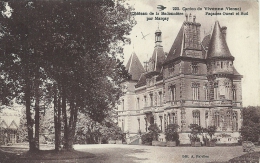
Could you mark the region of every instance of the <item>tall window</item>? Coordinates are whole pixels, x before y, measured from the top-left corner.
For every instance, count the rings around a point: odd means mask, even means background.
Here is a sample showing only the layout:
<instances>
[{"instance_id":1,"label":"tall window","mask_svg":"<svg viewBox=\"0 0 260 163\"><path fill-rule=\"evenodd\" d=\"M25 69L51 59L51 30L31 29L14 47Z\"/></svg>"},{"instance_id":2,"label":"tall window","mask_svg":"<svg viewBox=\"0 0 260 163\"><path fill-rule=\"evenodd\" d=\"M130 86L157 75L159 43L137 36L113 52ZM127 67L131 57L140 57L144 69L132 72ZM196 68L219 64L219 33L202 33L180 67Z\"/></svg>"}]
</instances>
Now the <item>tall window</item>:
<instances>
[{"instance_id":1,"label":"tall window","mask_svg":"<svg viewBox=\"0 0 260 163\"><path fill-rule=\"evenodd\" d=\"M176 101L176 86L174 85L170 87L170 101Z\"/></svg>"},{"instance_id":2,"label":"tall window","mask_svg":"<svg viewBox=\"0 0 260 163\"><path fill-rule=\"evenodd\" d=\"M206 111L205 114L205 126L207 129L208 125L208 111Z\"/></svg>"},{"instance_id":3,"label":"tall window","mask_svg":"<svg viewBox=\"0 0 260 163\"><path fill-rule=\"evenodd\" d=\"M233 126L233 130L237 131L238 129L238 120L237 113L235 110L233 113L233 121L234 125Z\"/></svg>"},{"instance_id":4,"label":"tall window","mask_svg":"<svg viewBox=\"0 0 260 163\"><path fill-rule=\"evenodd\" d=\"M216 81L214 84L214 98L215 100L218 99L218 83Z\"/></svg>"},{"instance_id":5,"label":"tall window","mask_svg":"<svg viewBox=\"0 0 260 163\"><path fill-rule=\"evenodd\" d=\"M124 99L122 99L122 109L124 112Z\"/></svg>"},{"instance_id":6,"label":"tall window","mask_svg":"<svg viewBox=\"0 0 260 163\"><path fill-rule=\"evenodd\" d=\"M200 84L198 83L192 83L192 99L195 100L199 100L199 88Z\"/></svg>"},{"instance_id":7,"label":"tall window","mask_svg":"<svg viewBox=\"0 0 260 163\"><path fill-rule=\"evenodd\" d=\"M219 112L215 112L214 117L215 122L215 126L218 127L220 126L220 119Z\"/></svg>"},{"instance_id":8,"label":"tall window","mask_svg":"<svg viewBox=\"0 0 260 163\"><path fill-rule=\"evenodd\" d=\"M192 112L193 116L193 124L196 124L200 125L200 111L197 110Z\"/></svg>"},{"instance_id":9,"label":"tall window","mask_svg":"<svg viewBox=\"0 0 260 163\"><path fill-rule=\"evenodd\" d=\"M153 94L150 94L150 106L153 106Z\"/></svg>"},{"instance_id":10,"label":"tall window","mask_svg":"<svg viewBox=\"0 0 260 163\"><path fill-rule=\"evenodd\" d=\"M137 108L139 111L140 107L140 100L141 99L137 98Z\"/></svg>"},{"instance_id":11,"label":"tall window","mask_svg":"<svg viewBox=\"0 0 260 163\"><path fill-rule=\"evenodd\" d=\"M174 124L177 124L177 113L172 113L172 121L173 119L172 123Z\"/></svg>"},{"instance_id":12,"label":"tall window","mask_svg":"<svg viewBox=\"0 0 260 163\"><path fill-rule=\"evenodd\" d=\"M229 89L230 91L229 82L226 82L225 85L225 94L228 100L230 96L229 97L230 93Z\"/></svg>"},{"instance_id":13,"label":"tall window","mask_svg":"<svg viewBox=\"0 0 260 163\"><path fill-rule=\"evenodd\" d=\"M236 95L236 88L233 84L232 91L232 98L235 102L237 100Z\"/></svg>"},{"instance_id":14,"label":"tall window","mask_svg":"<svg viewBox=\"0 0 260 163\"><path fill-rule=\"evenodd\" d=\"M198 74L198 64L197 63L193 63L191 64L192 74Z\"/></svg>"},{"instance_id":15,"label":"tall window","mask_svg":"<svg viewBox=\"0 0 260 163\"><path fill-rule=\"evenodd\" d=\"M122 131L124 131L124 120L122 118Z\"/></svg>"},{"instance_id":16,"label":"tall window","mask_svg":"<svg viewBox=\"0 0 260 163\"><path fill-rule=\"evenodd\" d=\"M159 100L158 105L161 106L162 106L162 92L159 92L159 98L158 102Z\"/></svg>"},{"instance_id":17,"label":"tall window","mask_svg":"<svg viewBox=\"0 0 260 163\"><path fill-rule=\"evenodd\" d=\"M209 94L208 85L206 84L205 83L204 88L205 100L209 100Z\"/></svg>"},{"instance_id":18,"label":"tall window","mask_svg":"<svg viewBox=\"0 0 260 163\"><path fill-rule=\"evenodd\" d=\"M231 120L231 111L227 111L227 127L231 127L232 122L231 124L232 121Z\"/></svg>"},{"instance_id":19,"label":"tall window","mask_svg":"<svg viewBox=\"0 0 260 163\"><path fill-rule=\"evenodd\" d=\"M144 97L144 107L148 106L147 105L147 99L145 95Z\"/></svg>"}]
</instances>

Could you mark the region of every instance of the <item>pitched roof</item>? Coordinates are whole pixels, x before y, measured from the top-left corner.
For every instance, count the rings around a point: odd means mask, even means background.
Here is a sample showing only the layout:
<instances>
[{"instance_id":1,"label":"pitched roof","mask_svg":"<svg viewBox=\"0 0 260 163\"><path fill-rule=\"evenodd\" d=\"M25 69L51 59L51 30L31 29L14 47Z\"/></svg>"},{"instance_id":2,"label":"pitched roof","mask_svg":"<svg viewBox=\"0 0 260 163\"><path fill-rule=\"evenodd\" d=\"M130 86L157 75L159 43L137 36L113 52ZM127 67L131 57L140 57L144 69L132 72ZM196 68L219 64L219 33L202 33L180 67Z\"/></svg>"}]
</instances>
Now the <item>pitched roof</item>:
<instances>
[{"instance_id":1,"label":"pitched roof","mask_svg":"<svg viewBox=\"0 0 260 163\"><path fill-rule=\"evenodd\" d=\"M142 73L140 77L140 78L135 86L136 88L139 87L144 86L146 83L146 78L145 73Z\"/></svg>"},{"instance_id":2,"label":"pitched roof","mask_svg":"<svg viewBox=\"0 0 260 163\"><path fill-rule=\"evenodd\" d=\"M182 50L182 44L184 40L184 36L183 38L184 32L184 25L182 25L182 26L179 31L179 32L176 37L174 42L170 50L168 55L167 56L167 57L164 62L165 63L167 63L176 58L180 56L181 56Z\"/></svg>"},{"instance_id":3,"label":"pitched roof","mask_svg":"<svg viewBox=\"0 0 260 163\"><path fill-rule=\"evenodd\" d=\"M126 66L126 69L131 76L131 80L139 80L140 77L143 72L145 72L145 71L142 65L135 52L134 51L131 55L131 57L130 57Z\"/></svg>"},{"instance_id":4,"label":"pitched roof","mask_svg":"<svg viewBox=\"0 0 260 163\"><path fill-rule=\"evenodd\" d=\"M165 55L163 49L163 47L161 46L155 46L153 54L151 60L155 61L155 64L154 71L160 72L164 61L165 59Z\"/></svg>"},{"instance_id":5,"label":"pitched roof","mask_svg":"<svg viewBox=\"0 0 260 163\"><path fill-rule=\"evenodd\" d=\"M1 125L0 127L6 128L17 129L20 123L20 118L17 116L0 116L0 125Z\"/></svg>"},{"instance_id":6,"label":"pitched roof","mask_svg":"<svg viewBox=\"0 0 260 163\"><path fill-rule=\"evenodd\" d=\"M211 38L209 45L209 49L207 54L207 58L225 58L234 59L234 58L231 54L227 45L226 40L221 31L221 29L220 25L218 21L216 21L215 24Z\"/></svg>"}]
</instances>

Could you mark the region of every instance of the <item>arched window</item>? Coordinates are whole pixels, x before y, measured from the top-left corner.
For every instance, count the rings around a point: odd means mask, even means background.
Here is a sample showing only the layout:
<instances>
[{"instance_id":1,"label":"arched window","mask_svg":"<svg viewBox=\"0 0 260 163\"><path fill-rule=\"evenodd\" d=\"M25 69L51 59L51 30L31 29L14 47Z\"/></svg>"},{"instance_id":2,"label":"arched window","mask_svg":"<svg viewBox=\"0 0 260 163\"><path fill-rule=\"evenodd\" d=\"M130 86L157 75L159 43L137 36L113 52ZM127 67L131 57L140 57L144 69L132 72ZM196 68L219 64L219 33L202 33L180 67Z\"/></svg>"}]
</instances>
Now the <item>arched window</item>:
<instances>
[{"instance_id":1,"label":"arched window","mask_svg":"<svg viewBox=\"0 0 260 163\"><path fill-rule=\"evenodd\" d=\"M170 101L176 101L176 86L174 85L169 87L171 88L169 89L170 93Z\"/></svg>"},{"instance_id":2,"label":"arched window","mask_svg":"<svg viewBox=\"0 0 260 163\"><path fill-rule=\"evenodd\" d=\"M197 110L192 112L193 116L193 124L196 124L200 125L200 111Z\"/></svg>"},{"instance_id":3,"label":"arched window","mask_svg":"<svg viewBox=\"0 0 260 163\"><path fill-rule=\"evenodd\" d=\"M229 84L230 86L229 82L225 82L225 94L227 99L229 99L230 91L229 92L230 87Z\"/></svg>"}]
</instances>

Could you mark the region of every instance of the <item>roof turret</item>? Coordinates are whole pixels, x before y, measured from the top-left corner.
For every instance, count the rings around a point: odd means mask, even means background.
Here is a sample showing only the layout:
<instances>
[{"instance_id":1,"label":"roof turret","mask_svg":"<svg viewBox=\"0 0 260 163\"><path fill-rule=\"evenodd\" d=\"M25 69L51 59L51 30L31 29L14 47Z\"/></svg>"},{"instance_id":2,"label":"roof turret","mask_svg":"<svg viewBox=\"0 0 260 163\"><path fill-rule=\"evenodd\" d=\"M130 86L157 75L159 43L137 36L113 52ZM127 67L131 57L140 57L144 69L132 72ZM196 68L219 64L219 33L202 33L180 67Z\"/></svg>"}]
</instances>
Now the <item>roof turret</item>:
<instances>
[{"instance_id":1,"label":"roof turret","mask_svg":"<svg viewBox=\"0 0 260 163\"><path fill-rule=\"evenodd\" d=\"M145 71L142 65L135 52L134 51L131 55L131 57L130 57L126 66L126 69L131 76L131 80L137 80L135 81L139 80L140 77L143 72L145 72Z\"/></svg>"},{"instance_id":2,"label":"roof turret","mask_svg":"<svg viewBox=\"0 0 260 163\"><path fill-rule=\"evenodd\" d=\"M216 21L215 24L211 38L209 45L209 48L207 56L208 59L215 58L222 58L234 60L234 58L231 54L227 45L225 37L221 31L221 29L220 25L218 21Z\"/></svg>"}]
</instances>

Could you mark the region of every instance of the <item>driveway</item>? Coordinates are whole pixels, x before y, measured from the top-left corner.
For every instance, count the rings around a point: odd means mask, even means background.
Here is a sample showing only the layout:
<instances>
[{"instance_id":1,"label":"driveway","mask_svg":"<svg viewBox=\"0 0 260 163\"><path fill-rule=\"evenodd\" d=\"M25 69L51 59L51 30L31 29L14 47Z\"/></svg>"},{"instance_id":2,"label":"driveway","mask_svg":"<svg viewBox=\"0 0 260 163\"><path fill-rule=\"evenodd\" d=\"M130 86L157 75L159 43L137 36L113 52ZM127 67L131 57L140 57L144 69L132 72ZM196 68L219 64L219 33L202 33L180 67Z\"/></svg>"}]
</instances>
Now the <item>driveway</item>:
<instances>
[{"instance_id":1,"label":"driveway","mask_svg":"<svg viewBox=\"0 0 260 163\"><path fill-rule=\"evenodd\" d=\"M129 145L105 144L100 145L75 145L74 147L76 150L94 154L96 156L92 158L81 159L65 160L19 160L19 162L34 163L60 163L64 162L75 163L133 163L160 163L158 162L167 163L176 163L180 162L187 163L191 163L216 162L224 162L229 160L235 157L245 154L245 152L242 152L242 146L220 147L163 147L153 146L133 145ZM256 150L260 151L258 147Z\"/></svg>"}]
</instances>

